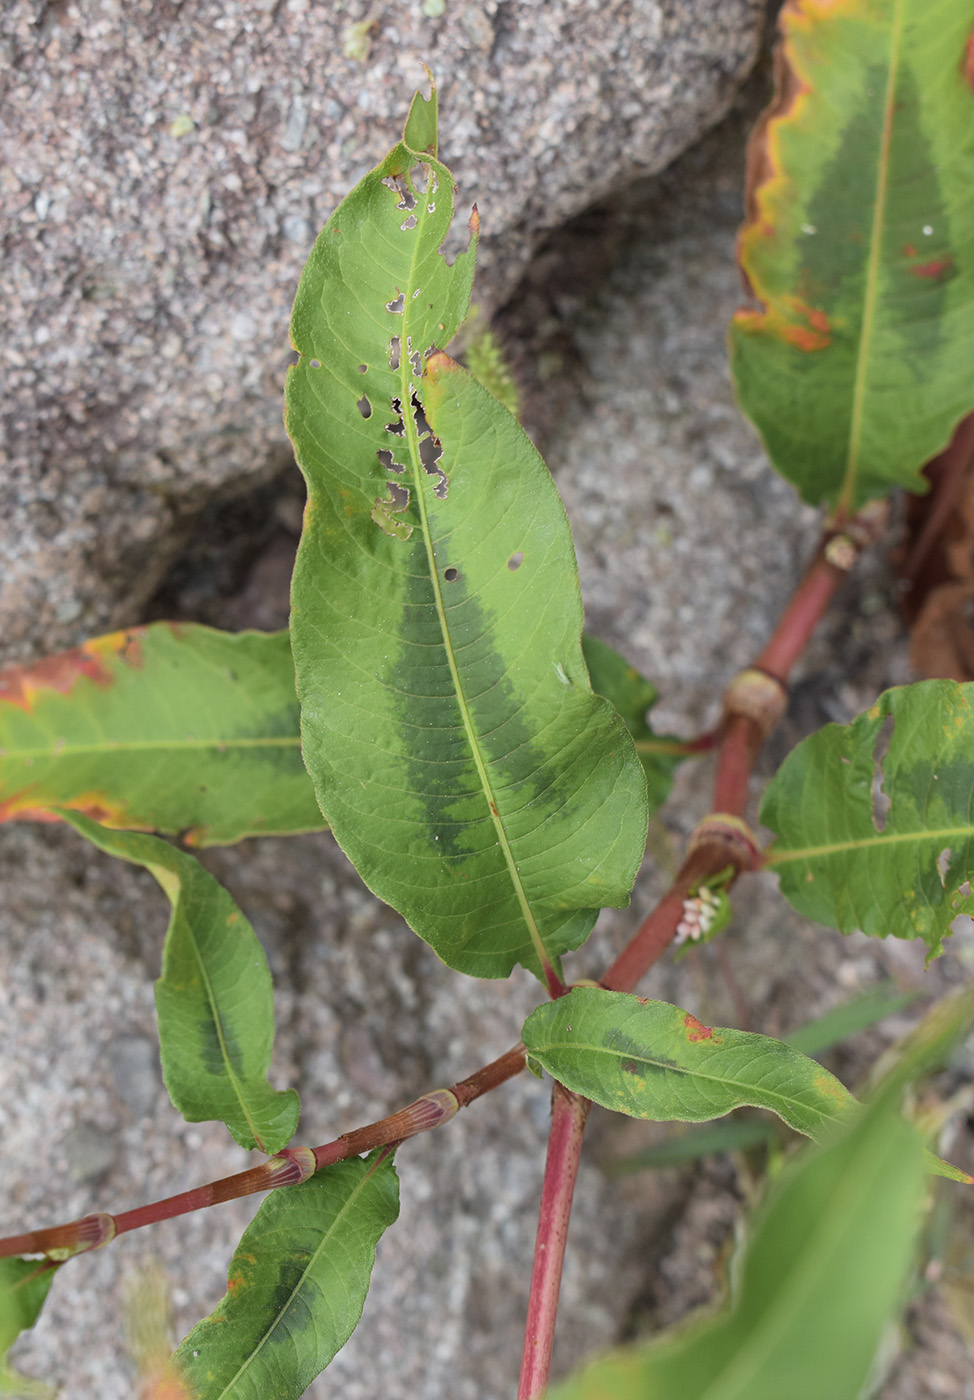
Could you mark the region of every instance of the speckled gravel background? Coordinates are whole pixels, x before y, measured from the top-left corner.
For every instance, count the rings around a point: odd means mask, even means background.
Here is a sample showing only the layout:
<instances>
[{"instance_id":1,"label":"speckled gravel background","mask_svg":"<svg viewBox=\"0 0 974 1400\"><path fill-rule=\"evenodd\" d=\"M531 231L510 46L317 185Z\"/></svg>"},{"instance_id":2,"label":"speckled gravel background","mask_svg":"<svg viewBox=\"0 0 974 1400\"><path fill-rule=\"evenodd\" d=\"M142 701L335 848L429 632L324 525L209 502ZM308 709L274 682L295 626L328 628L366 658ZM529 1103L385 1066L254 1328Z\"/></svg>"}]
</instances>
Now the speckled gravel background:
<instances>
[{"instance_id":1,"label":"speckled gravel background","mask_svg":"<svg viewBox=\"0 0 974 1400\"><path fill-rule=\"evenodd\" d=\"M770 472L757 443L734 409L723 357L723 330L740 294L731 256L739 202L743 119L738 115L664 174L599 208L545 249L503 320L528 389L528 406L573 519L590 627L623 648L662 688L666 722L690 730L713 718L723 682L755 653L815 537L818 522ZM240 1168L246 1158L218 1127L185 1125L168 1105L159 1079L150 996L167 915L151 878L93 853L69 832L5 827L0 842L4 878L0 922L0 1136L5 1154L0 1230L134 1203ZM464 1074L510 1045L538 995L526 974L501 984L467 982L446 971L396 917L364 892L328 835L251 843L205 857L246 909L267 949L278 990L277 1082L297 1084L306 1104L299 1139L317 1143ZM400 1153L403 1214L382 1241L362 1326L308 1396L402 1400L503 1400L515 1389L548 1115L548 1088L525 1076ZM593 1348L667 1323L716 1295L748 1182L726 1158L610 1184L598 1163L660 1135L658 1129L594 1113L577 1193L555 1363L562 1372ZM22 1369L60 1382L63 1396L120 1400L135 1393L134 1365L122 1322L127 1298L153 1268L168 1280L176 1336L222 1296L227 1259L253 1204L238 1202L128 1237L63 1271L37 1328L16 1351ZM964 933L927 975L916 947L822 932L789 913L763 876L741 883L725 947L754 1028L777 1035L885 975L936 993L972 971L974 942ZM766 772L799 735L829 719L847 719L887 684L909 678L883 560L876 557L852 583L808 657ZM279 625L286 602L287 558L296 487L290 475L252 513L275 518L253 532L267 546L246 577L229 584L213 551L195 550L171 578L165 602L227 625ZM914 1309L879 1390L884 1400L970 1397L971 1360L942 1295L929 1292ZM681 770L676 799L654 830L632 911L608 914L571 972L597 972L665 882L684 837L707 806L705 764ZM654 971L645 988L717 1024L737 1018L714 948ZM849 1085L908 1022L904 1015L852 1041L828 1063ZM950 1144L952 1159L974 1166L967 1129ZM942 1087L956 1087L973 1067L962 1058Z\"/></svg>"}]
</instances>

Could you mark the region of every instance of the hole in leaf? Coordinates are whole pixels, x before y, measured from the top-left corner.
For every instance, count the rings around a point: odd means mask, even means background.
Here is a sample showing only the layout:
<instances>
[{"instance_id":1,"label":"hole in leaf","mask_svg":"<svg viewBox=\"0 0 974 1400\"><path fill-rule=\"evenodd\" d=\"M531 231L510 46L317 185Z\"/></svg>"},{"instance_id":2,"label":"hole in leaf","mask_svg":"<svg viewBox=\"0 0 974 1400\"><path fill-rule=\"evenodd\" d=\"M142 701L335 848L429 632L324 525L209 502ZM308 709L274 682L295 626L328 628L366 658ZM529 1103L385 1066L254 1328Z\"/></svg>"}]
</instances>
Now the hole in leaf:
<instances>
[{"instance_id":1,"label":"hole in leaf","mask_svg":"<svg viewBox=\"0 0 974 1400\"><path fill-rule=\"evenodd\" d=\"M937 859L937 864L938 872L942 886L946 889L946 877L948 872L952 852L950 848L944 848L940 853Z\"/></svg>"},{"instance_id":2,"label":"hole in leaf","mask_svg":"<svg viewBox=\"0 0 974 1400\"><path fill-rule=\"evenodd\" d=\"M424 409L416 394L414 393L411 400L411 404L418 433L421 438L431 432L430 426L426 418Z\"/></svg>"},{"instance_id":3,"label":"hole in leaf","mask_svg":"<svg viewBox=\"0 0 974 1400\"><path fill-rule=\"evenodd\" d=\"M309 367L317 369L321 367L321 361L315 358L309 359Z\"/></svg>"},{"instance_id":4,"label":"hole in leaf","mask_svg":"<svg viewBox=\"0 0 974 1400\"><path fill-rule=\"evenodd\" d=\"M883 763L888 753L895 725L893 714L887 714L877 734L872 755L874 768L871 788L872 818L876 831L881 833L885 830L891 805L891 799L883 788L884 780Z\"/></svg>"},{"instance_id":5,"label":"hole in leaf","mask_svg":"<svg viewBox=\"0 0 974 1400\"><path fill-rule=\"evenodd\" d=\"M507 564L508 569L512 572L517 571L522 565L524 558L523 552L518 551L511 556Z\"/></svg>"},{"instance_id":6,"label":"hole in leaf","mask_svg":"<svg viewBox=\"0 0 974 1400\"><path fill-rule=\"evenodd\" d=\"M404 293L399 292L395 298L385 304L388 312L395 314L403 314L405 298Z\"/></svg>"},{"instance_id":7,"label":"hole in leaf","mask_svg":"<svg viewBox=\"0 0 974 1400\"><path fill-rule=\"evenodd\" d=\"M379 449L376 454L378 460L381 466L387 470L400 474L405 473L405 466L395 461L394 456L392 451L388 449Z\"/></svg>"},{"instance_id":8,"label":"hole in leaf","mask_svg":"<svg viewBox=\"0 0 974 1400\"><path fill-rule=\"evenodd\" d=\"M449 267L453 266L458 258L469 249L477 223L476 205L474 206L468 224L464 226L462 219L453 218L437 251Z\"/></svg>"},{"instance_id":9,"label":"hole in leaf","mask_svg":"<svg viewBox=\"0 0 974 1400\"><path fill-rule=\"evenodd\" d=\"M363 418L367 420L372 416L372 406L367 396L363 395L357 401L357 408Z\"/></svg>"},{"instance_id":10,"label":"hole in leaf","mask_svg":"<svg viewBox=\"0 0 974 1400\"><path fill-rule=\"evenodd\" d=\"M411 401L419 440L418 444L421 463L427 474L438 478L433 487L433 492L437 499L446 500L450 482L439 462L443 450L440 440L432 433L419 399L413 393Z\"/></svg>"},{"instance_id":11,"label":"hole in leaf","mask_svg":"<svg viewBox=\"0 0 974 1400\"><path fill-rule=\"evenodd\" d=\"M444 572L444 577L445 581L450 582L457 581L459 577L459 571L454 567L448 567Z\"/></svg>"},{"instance_id":12,"label":"hole in leaf","mask_svg":"<svg viewBox=\"0 0 974 1400\"><path fill-rule=\"evenodd\" d=\"M399 336L393 336L390 341L389 366L391 370L395 371L399 369L401 353L401 341Z\"/></svg>"},{"instance_id":13,"label":"hole in leaf","mask_svg":"<svg viewBox=\"0 0 974 1400\"><path fill-rule=\"evenodd\" d=\"M392 409L398 415L396 421L385 424L385 430L391 434L399 437L403 437L405 433L405 427L402 415L401 401L398 397L394 397L391 402Z\"/></svg>"},{"instance_id":14,"label":"hole in leaf","mask_svg":"<svg viewBox=\"0 0 974 1400\"><path fill-rule=\"evenodd\" d=\"M361 373L366 373L368 370L368 366L365 364L360 364L358 367L358 371Z\"/></svg>"},{"instance_id":15,"label":"hole in leaf","mask_svg":"<svg viewBox=\"0 0 974 1400\"><path fill-rule=\"evenodd\" d=\"M408 211L416 207L417 199L411 184L412 171L408 176L401 173L386 177L381 181L385 186L398 196L397 208ZM420 170L423 167L415 167Z\"/></svg>"},{"instance_id":16,"label":"hole in leaf","mask_svg":"<svg viewBox=\"0 0 974 1400\"><path fill-rule=\"evenodd\" d=\"M416 228L418 222L414 214L410 214L404 222L400 226L400 231L408 231Z\"/></svg>"}]
</instances>

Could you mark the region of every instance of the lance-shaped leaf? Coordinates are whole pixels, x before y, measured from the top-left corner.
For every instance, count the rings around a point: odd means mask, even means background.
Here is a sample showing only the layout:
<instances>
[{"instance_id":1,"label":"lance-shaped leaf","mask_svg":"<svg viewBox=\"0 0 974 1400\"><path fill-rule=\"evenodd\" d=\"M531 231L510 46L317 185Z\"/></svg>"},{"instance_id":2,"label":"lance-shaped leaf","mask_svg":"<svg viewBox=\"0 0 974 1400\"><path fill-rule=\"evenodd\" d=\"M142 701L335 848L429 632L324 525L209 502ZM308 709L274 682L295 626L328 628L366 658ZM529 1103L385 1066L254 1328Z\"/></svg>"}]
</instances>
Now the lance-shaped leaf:
<instances>
[{"instance_id":1,"label":"lance-shaped leaf","mask_svg":"<svg viewBox=\"0 0 974 1400\"><path fill-rule=\"evenodd\" d=\"M539 1007L526 1021L522 1037L529 1053L560 1083L611 1110L655 1121L708 1121L745 1105L772 1110L796 1131L815 1138L853 1109L856 1101L844 1086L819 1064L778 1040L734 1029L709 1027L674 1005L596 988L578 987L562 998Z\"/></svg>"},{"instance_id":2,"label":"lance-shaped leaf","mask_svg":"<svg viewBox=\"0 0 974 1400\"><path fill-rule=\"evenodd\" d=\"M194 858L156 837L108 830L75 813L63 812L62 817L102 851L149 869L170 900L173 909L164 945L162 975L155 987L163 1077L173 1105L189 1121L222 1120L240 1146L275 1154L291 1139L301 1107L296 1090L275 1091L266 1080L274 1039L273 986L263 950L251 926L228 893Z\"/></svg>"},{"instance_id":3,"label":"lance-shaped leaf","mask_svg":"<svg viewBox=\"0 0 974 1400\"><path fill-rule=\"evenodd\" d=\"M647 818L645 780L620 717L592 692L581 649L582 611L570 529L545 465L513 417L461 367L435 349L451 339L466 311L473 267L472 246L448 264L440 250L452 219L452 178L414 134L430 137L434 108L417 97L401 145L345 199L316 242L295 299L291 336L301 358L288 374L286 422L310 493L292 591L292 634L306 764L334 834L372 890L397 909L449 965L481 976L506 976L518 961L543 975L557 955L585 940L600 905L624 905L644 848Z\"/></svg>"},{"instance_id":4,"label":"lance-shaped leaf","mask_svg":"<svg viewBox=\"0 0 974 1400\"><path fill-rule=\"evenodd\" d=\"M812 504L827 501L848 512L899 484L922 491L920 468L948 442L953 429L974 404L974 72L968 56L974 9L964 0L855 0L835 6L792 0L781 10L776 99L752 139L748 165L748 217L739 239L740 262L761 309L738 312L731 330L732 367L741 404L759 430L774 464Z\"/></svg>"},{"instance_id":5,"label":"lance-shaped leaf","mask_svg":"<svg viewBox=\"0 0 974 1400\"><path fill-rule=\"evenodd\" d=\"M657 1343L600 1360L578 1377L550 1390L552 1400L753 1400L858 1400L886 1324L901 1301L921 1214L923 1158L917 1134L891 1111L890 1095L883 1096L834 1145L804 1154L776 1184L761 1214L737 1276L733 1306L717 1317Z\"/></svg>"},{"instance_id":6,"label":"lance-shaped leaf","mask_svg":"<svg viewBox=\"0 0 974 1400\"><path fill-rule=\"evenodd\" d=\"M857 929L872 935L923 939L933 956L939 954L954 918L974 910L969 878L974 874L974 686L931 680L885 692L871 709L846 726L828 725L799 744L778 771L765 796L760 820L778 835L766 859L779 876L783 894L800 913L849 933Z\"/></svg>"},{"instance_id":7,"label":"lance-shaped leaf","mask_svg":"<svg viewBox=\"0 0 974 1400\"><path fill-rule=\"evenodd\" d=\"M398 1215L398 1182L391 1156L381 1150L364 1159L352 1159L323 1170L302 1185L278 1189L266 1199L240 1241L229 1269L227 1293L214 1312L193 1329L174 1355L159 1395L169 1400L296 1400L343 1346L359 1321L370 1280L378 1239Z\"/></svg>"},{"instance_id":8,"label":"lance-shaped leaf","mask_svg":"<svg viewBox=\"0 0 974 1400\"><path fill-rule=\"evenodd\" d=\"M14 1370L7 1358L8 1351L21 1333L33 1327L44 1303L58 1267L49 1260L5 1258L0 1260L0 1396L29 1397L45 1400L54 1395L54 1388L23 1376Z\"/></svg>"},{"instance_id":9,"label":"lance-shaped leaf","mask_svg":"<svg viewBox=\"0 0 974 1400\"><path fill-rule=\"evenodd\" d=\"M674 737L657 735L648 722L647 713L659 698L656 688L628 663L622 656L606 643L585 633L582 643L584 656L593 690L610 701L621 716L634 740L636 750L646 775L650 812L655 812L666 800L671 790L673 771L690 753L686 743Z\"/></svg>"},{"instance_id":10,"label":"lance-shaped leaf","mask_svg":"<svg viewBox=\"0 0 974 1400\"><path fill-rule=\"evenodd\" d=\"M195 625L161 623L104 636L30 666L14 667L0 674L0 821L18 818L54 820L53 808L72 808L110 827L158 830L200 845L230 843L248 835L307 831L324 825L300 752L297 700L287 632L227 634Z\"/></svg>"}]
</instances>

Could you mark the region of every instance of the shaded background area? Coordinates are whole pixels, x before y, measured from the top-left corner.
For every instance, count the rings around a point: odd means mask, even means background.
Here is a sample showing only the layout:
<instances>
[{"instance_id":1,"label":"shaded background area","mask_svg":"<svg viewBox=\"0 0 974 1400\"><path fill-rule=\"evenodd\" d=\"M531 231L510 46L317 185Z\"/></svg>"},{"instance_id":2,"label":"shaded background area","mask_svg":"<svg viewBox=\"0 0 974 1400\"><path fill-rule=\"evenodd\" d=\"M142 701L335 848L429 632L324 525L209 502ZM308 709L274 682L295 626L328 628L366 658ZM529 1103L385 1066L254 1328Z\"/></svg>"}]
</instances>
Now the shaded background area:
<instances>
[{"instance_id":1,"label":"shaded background area","mask_svg":"<svg viewBox=\"0 0 974 1400\"><path fill-rule=\"evenodd\" d=\"M617 646L661 688L661 721L688 734L715 719L722 684L760 648L817 535L818 520L775 475L734 405L722 347L728 319L741 297L733 258L745 129L767 90L763 66L721 126L658 177L634 185L559 229L538 253L497 323L525 392L527 423L540 441L573 520L589 628ZM67 831L5 827L0 845L4 877L0 922L0 1132L6 1157L2 1229L128 1206L241 1168L247 1160L218 1125L185 1125L168 1104L159 1078L151 994L167 914L151 878L100 856ZM539 994L526 973L503 983L474 983L446 970L393 912L370 898L328 834L245 843L203 858L244 907L267 951L278 992L275 1082L297 1085L306 1105L298 1140L319 1143L471 1071L512 1044ZM401 1221L383 1238L362 1325L309 1396L500 1400L514 1391L548 1123L548 1087L526 1075L400 1151ZM714 1157L683 1173L667 1170L610 1182L600 1166L670 1131L594 1112L573 1215L555 1366L562 1373L592 1349L666 1325L721 1293L736 1223L754 1188L759 1162ZM823 932L789 912L765 876L742 881L724 943L663 964L644 981L643 993L676 1002L710 1024L737 1023L776 1036L886 976L932 996L972 973L974 940L962 933L927 974L919 947ZM179 1336L222 1296L231 1248L257 1203L237 1202L127 1238L63 1270L37 1328L15 1353L24 1371L60 1380L64 1393L121 1400L133 1391L133 1348L122 1345L122 1320L141 1281L162 1274ZM302 495L296 468L283 464L252 492L213 496L148 608L148 616L181 616L233 628L283 626ZM795 740L827 720L848 720L885 686L911 678L888 566L878 552L850 582L803 665L788 718L763 761L766 777ZM951 1311L957 1292L922 1292L879 1394L888 1400L967 1395L971 1359ZM570 975L596 974L668 882L684 838L707 809L709 772L705 763L681 769L674 800L655 824L631 910L606 913ZM909 1021L903 1014L854 1039L827 1061L850 1087ZM961 1166L974 1167L970 1129L965 1124L948 1152ZM960 1249L971 1237L972 1209L962 1202L951 1229ZM945 1093L971 1076L963 1060L941 1082Z\"/></svg>"}]
</instances>

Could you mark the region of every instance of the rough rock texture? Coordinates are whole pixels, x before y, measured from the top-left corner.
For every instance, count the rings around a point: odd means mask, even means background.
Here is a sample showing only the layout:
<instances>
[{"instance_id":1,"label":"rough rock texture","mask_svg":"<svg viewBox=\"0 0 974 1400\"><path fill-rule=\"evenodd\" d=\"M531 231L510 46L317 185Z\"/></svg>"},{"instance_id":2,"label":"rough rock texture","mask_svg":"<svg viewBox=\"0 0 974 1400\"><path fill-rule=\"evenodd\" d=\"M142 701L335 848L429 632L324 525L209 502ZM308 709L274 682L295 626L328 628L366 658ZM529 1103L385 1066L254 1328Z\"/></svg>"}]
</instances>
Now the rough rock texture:
<instances>
[{"instance_id":1,"label":"rough rock texture","mask_svg":"<svg viewBox=\"0 0 974 1400\"><path fill-rule=\"evenodd\" d=\"M538 372L531 403L548 391L565 408L549 425L547 454L573 519L591 626L625 649L663 689L669 723L689 727L712 718L722 682L760 645L814 538L818 522L772 474L734 408L723 356L723 330L740 294L731 251L740 208L741 122L732 123L625 201L586 219L583 258L544 253L549 280L522 288L516 305L537 308L537 342L515 348L520 363ZM240 1167L243 1156L220 1127L184 1125L165 1100L153 1058L151 991L166 917L153 881L86 848L71 832L0 829L0 1046L0 1134L5 1156L0 1232L97 1208L122 1208ZM306 1107L299 1137L315 1144L467 1072L512 1044L538 993L526 975L501 984L478 984L447 972L393 914L367 896L328 836L257 842L206 857L249 913L268 951L278 991L278 1082L298 1084ZM525 1076L400 1153L404 1211L383 1240L362 1326L308 1396L366 1400L507 1400L515 1387L548 1113L547 1087ZM672 1171L608 1183L597 1165L662 1134L650 1124L620 1124L594 1113L575 1201L556 1361L562 1372L588 1349L668 1323L717 1295L748 1179L724 1158L679 1177ZM755 1029L778 1035L886 975L936 994L974 967L974 942L961 934L927 974L917 946L824 932L789 914L764 876L741 883L723 950L745 1005L736 1008L717 945L655 970L643 987L718 1025L748 1017ZM120 1320L137 1281L162 1268L179 1336L223 1293L226 1262L250 1208L236 1203L126 1238L63 1270L39 1325L16 1353L23 1369L61 1381L63 1395L129 1400L135 1367ZM888 604L889 582L879 558L854 579L806 663L772 761L809 728L863 709L883 685L907 678L904 642ZM881 1387L882 1400L966 1400L971 1364L945 1306L927 1295L910 1319L909 1341ZM664 884L683 837L706 808L708 773L705 764L681 770L676 799L653 835L631 912L610 913L570 972L596 973ZM219 605L204 579L186 577L181 597L208 600L209 621L274 625L287 603L282 527L242 592ZM903 1015L851 1041L828 1062L849 1085L905 1025ZM962 1166L974 1163L969 1132L948 1147ZM593 256L600 220L615 254Z\"/></svg>"},{"instance_id":2,"label":"rough rock texture","mask_svg":"<svg viewBox=\"0 0 974 1400\"><path fill-rule=\"evenodd\" d=\"M0 290L8 321L0 345L4 389L0 470L0 629L8 642L41 649L134 617L159 580L186 520L215 489L243 489L286 462L280 405L289 312L297 277L315 235L345 191L376 163L397 135L424 60L437 72L444 120L443 152L459 178L464 200L480 199L485 231L479 297L489 310L514 286L540 236L607 191L665 166L721 115L754 59L764 12L762 0L453 0L444 5L285 0L10 0L0 18L0 59L7 79L0 144L0 184L7 225Z\"/></svg>"}]
</instances>

